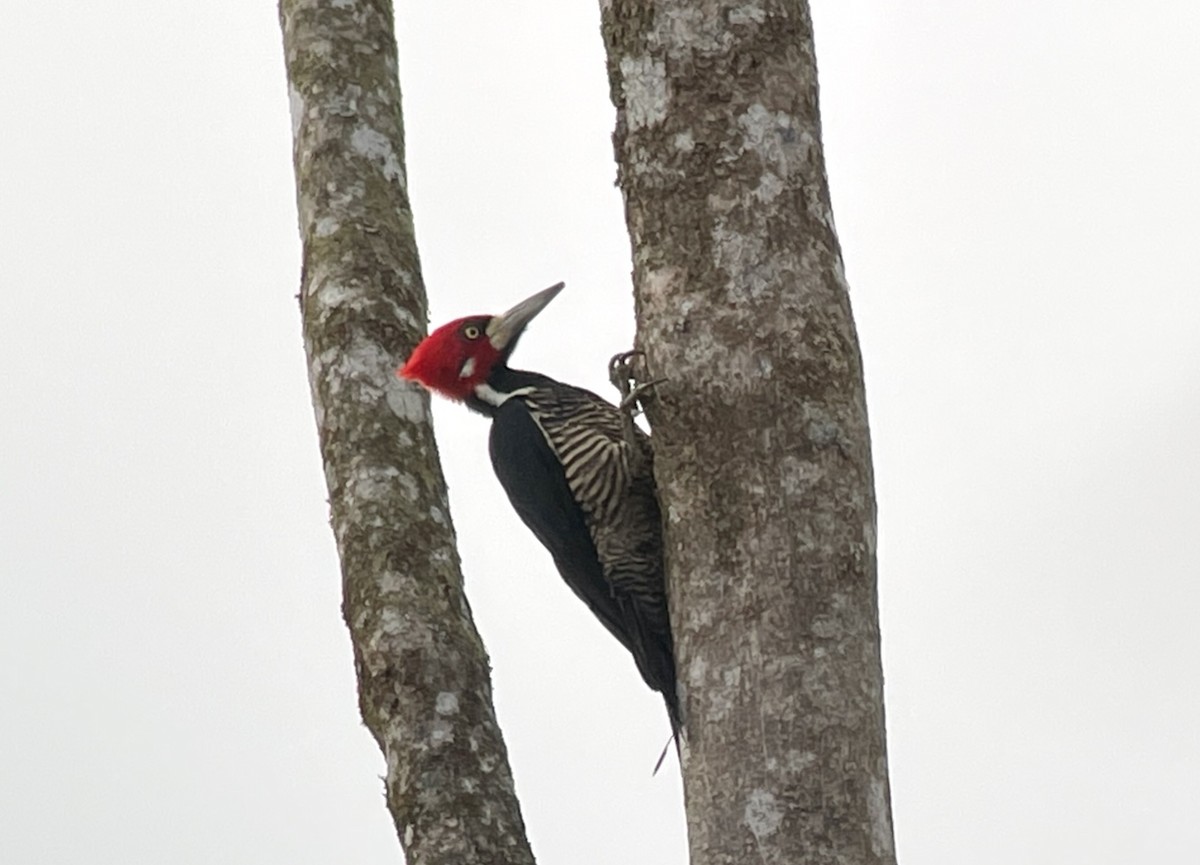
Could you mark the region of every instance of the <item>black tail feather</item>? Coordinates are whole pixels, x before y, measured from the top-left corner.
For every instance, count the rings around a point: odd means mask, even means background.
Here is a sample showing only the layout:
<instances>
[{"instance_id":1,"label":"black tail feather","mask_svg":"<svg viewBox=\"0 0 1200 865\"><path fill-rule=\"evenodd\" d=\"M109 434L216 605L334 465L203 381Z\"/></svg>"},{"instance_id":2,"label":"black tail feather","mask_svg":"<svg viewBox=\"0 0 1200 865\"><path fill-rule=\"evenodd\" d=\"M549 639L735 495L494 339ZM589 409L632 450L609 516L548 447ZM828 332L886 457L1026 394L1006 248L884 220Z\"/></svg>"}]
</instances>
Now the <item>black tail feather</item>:
<instances>
[{"instance_id":1,"label":"black tail feather","mask_svg":"<svg viewBox=\"0 0 1200 865\"><path fill-rule=\"evenodd\" d=\"M663 763L672 742L674 742L678 758L682 767L681 741L684 731L680 708L677 697L673 694L669 695L664 694L665 701L672 732L671 738L666 742L651 774L656 776Z\"/></svg>"}]
</instances>

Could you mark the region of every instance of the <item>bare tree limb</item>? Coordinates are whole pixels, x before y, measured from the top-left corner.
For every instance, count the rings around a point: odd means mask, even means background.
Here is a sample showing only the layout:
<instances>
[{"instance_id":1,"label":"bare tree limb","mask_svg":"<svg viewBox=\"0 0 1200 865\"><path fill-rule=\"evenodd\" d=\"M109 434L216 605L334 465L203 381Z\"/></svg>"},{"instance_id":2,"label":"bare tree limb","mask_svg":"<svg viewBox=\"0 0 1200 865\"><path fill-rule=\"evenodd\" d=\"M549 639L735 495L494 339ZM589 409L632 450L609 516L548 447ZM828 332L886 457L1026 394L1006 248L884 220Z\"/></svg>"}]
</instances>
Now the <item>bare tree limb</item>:
<instances>
[{"instance_id":1,"label":"bare tree limb","mask_svg":"<svg viewBox=\"0 0 1200 865\"><path fill-rule=\"evenodd\" d=\"M862 369L824 167L812 29L808 5L800 0L602 0L603 27L617 126L614 139L632 244L639 337L651 375L667 377L647 409L654 431L656 476L664 513L672 611L689 746L683 771L692 865L894 863L885 737L876 586L874 494Z\"/></svg>"},{"instance_id":2,"label":"bare tree limb","mask_svg":"<svg viewBox=\"0 0 1200 865\"><path fill-rule=\"evenodd\" d=\"M362 717L385 755L387 802L409 862L425 865L526 865L533 862L493 706L488 661L465 598L452 525L425 392L394 378L394 368L425 333L426 307L406 187L403 134L392 11L387 0L281 0L280 9L292 111L299 220L303 244L302 309L309 374L343 578L345 616L354 647Z\"/></svg>"}]
</instances>

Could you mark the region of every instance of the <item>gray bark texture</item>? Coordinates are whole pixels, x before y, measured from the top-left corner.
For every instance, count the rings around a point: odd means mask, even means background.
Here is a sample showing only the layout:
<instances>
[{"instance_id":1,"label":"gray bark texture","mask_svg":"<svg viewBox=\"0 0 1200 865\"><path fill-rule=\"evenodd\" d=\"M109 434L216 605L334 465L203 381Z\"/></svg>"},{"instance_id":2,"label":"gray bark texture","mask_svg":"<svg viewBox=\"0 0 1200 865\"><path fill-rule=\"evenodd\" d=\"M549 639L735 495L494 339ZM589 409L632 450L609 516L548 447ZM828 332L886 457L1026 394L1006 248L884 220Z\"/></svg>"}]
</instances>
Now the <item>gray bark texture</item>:
<instances>
[{"instance_id":1,"label":"gray bark texture","mask_svg":"<svg viewBox=\"0 0 1200 865\"><path fill-rule=\"evenodd\" d=\"M406 188L400 94L391 4L385 0L281 0L280 13L292 112L299 223L303 244L301 300L305 349L343 581L343 613L353 641L362 717L386 757L386 800L411 865L525 865L533 862L493 706L488 660L467 604L425 390L397 380L393 370L425 333L426 305Z\"/></svg>"},{"instance_id":2,"label":"gray bark texture","mask_svg":"<svg viewBox=\"0 0 1200 865\"><path fill-rule=\"evenodd\" d=\"M633 250L638 336L648 375L666 377L646 410L654 432L655 470L664 515L670 596L688 745L683 771L692 865L729 865L753 862L824 865L894 863L876 588L874 493L862 368L824 168L812 28L808 5L800 0L601 0L603 30L617 123L614 142Z\"/></svg>"}]
</instances>

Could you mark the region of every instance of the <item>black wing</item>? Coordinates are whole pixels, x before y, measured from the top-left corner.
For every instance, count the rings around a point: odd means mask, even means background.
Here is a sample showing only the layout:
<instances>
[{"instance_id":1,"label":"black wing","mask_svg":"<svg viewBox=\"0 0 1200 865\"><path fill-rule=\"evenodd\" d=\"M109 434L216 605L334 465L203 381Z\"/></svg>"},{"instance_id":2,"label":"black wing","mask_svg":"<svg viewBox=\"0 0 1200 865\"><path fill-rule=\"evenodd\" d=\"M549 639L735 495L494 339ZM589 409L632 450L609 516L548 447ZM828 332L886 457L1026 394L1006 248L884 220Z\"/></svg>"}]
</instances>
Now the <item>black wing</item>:
<instances>
[{"instance_id":1,"label":"black wing","mask_svg":"<svg viewBox=\"0 0 1200 865\"><path fill-rule=\"evenodd\" d=\"M495 472L519 516L551 554L562 578L616 638L637 657L639 650L634 643L620 606L607 582L581 508L569 488L563 467L524 402L519 399L509 399L495 411L489 439L489 451Z\"/></svg>"},{"instance_id":2,"label":"black wing","mask_svg":"<svg viewBox=\"0 0 1200 865\"><path fill-rule=\"evenodd\" d=\"M637 454L631 453L624 436L622 417L616 407L587 391L547 380L535 383L494 410L489 446L494 469L517 513L550 552L563 579L631 654L646 684L663 695L677 748L682 728L662 557L661 519L654 487L650 443L638 433Z\"/></svg>"}]
</instances>

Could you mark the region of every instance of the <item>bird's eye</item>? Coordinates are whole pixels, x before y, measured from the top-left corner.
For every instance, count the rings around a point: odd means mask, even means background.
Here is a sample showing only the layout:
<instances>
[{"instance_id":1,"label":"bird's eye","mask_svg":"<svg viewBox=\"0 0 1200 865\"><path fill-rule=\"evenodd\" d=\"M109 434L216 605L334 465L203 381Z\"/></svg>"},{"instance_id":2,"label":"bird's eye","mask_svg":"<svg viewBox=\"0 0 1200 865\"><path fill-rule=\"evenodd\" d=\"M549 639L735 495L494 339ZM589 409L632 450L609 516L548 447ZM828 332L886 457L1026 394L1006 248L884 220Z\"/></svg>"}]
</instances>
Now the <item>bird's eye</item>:
<instances>
[{"instance_id":1,"label":"bird's eye","mask_svg":"<svg viewBox=\"0 0 1200 865\"><path fill-rule=\"evenodd\" d=\"M477 340L481 335L481 331L479 327L475 325L467 325L463 330L463 335L469 340Z\"/></svg>"}]
</instances>

